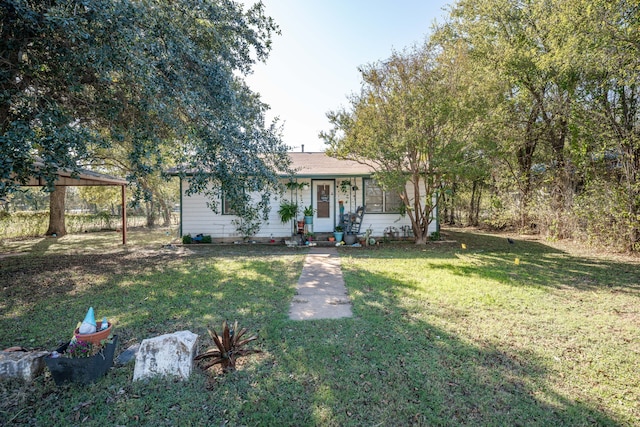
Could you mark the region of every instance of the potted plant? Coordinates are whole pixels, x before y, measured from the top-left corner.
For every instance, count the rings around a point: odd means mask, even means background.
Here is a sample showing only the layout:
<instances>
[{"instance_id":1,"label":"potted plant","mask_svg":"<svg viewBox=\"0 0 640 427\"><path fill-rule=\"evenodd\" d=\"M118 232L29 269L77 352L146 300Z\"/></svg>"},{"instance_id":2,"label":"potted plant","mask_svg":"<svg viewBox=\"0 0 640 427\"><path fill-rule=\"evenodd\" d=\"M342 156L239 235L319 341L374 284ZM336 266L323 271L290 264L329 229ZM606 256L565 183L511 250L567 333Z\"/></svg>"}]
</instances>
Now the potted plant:
<instances>
[{"instance_id":1,"label":"potted plant","mask_svg":"<svg viewBox=\"0 0 640 427\"><path fill-rule=\"evenodd\" d=\"M334 235L336 242L341 242L344 234L343 227L339 225L335 227Z\"/></svg>"},{"instance_id":2,"label":"potted plant","mask_svg":"<svg viewBox=\"0 0 640 427\"><path fill-rule=\"evenodd\" d=\"M284 224L295 219L298 213L298 205L295 203L288 200L283 200L279 207L278 214L282 223ZM295 227L293 233L291 234L295 234Z\"/></svg>"},{"instance_id":3,"label":"potted plant","mask_svg":"<svg viewBox=\"0 0 640 427\"><path fill-rule=\"evenodd\" d=\"M105 374L113 364L113 360L117 343L117 334L107 339L103 340L99 344L94 344L86 341L74 340L59 347L48 356L44 358L45 363L50 371L57 386L67 382L75 382L85 384L93 383Z\"/></svg>"},{"instance_id":4,"label":"potted plant","mask_svg":"<svg viewBox=\"0 0 640 427\"><path fill-rule=\"evenodd\" d=\"M346 233L348 234L344 235L344 241L346 245L353 245L358 239L356 234L350 233Z\"/></svg>"},{"instance_id":5,"label":"potted plant","mask_svg":"<svg viewBox=\"0 0 640 427\"><path fill-rule=\"evenodd\" d=\"M92 306L88 311L83 322L79 322L72 339L59 347L43 360L51 372L56 385L60 385L66 382L77 382L85 384L91 383L104 375L112 365L118 336L112 336L112 324L105 319L96 323Z\"/></svg>"},{"instance_id":6,"label":"potted plant","mask_svg":"<svg viewBox=\"0 0 640 427\"><path fill-rule=\"evenodd\" d=\"M303 212L306 224L313 224L313 216L315 212L315 210L312 206L308 206L306 207L305 207Z\"/></svg>"}]
</instances>

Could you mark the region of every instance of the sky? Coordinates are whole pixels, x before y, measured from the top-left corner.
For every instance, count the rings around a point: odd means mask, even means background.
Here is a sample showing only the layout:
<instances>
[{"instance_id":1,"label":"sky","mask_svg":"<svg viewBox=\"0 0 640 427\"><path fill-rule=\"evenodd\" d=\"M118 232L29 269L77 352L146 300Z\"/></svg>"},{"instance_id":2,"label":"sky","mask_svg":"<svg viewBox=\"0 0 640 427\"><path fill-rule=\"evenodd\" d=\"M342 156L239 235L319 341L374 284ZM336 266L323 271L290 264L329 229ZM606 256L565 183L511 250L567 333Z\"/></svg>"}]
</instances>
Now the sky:
<instances>
[{"instance_id":1,"label":"sky","mask_svg":"<svg viewBox=\"0 0 640 427\"><path fill-rule=\"evenodd\" d=\"M272 49L266 63L257 63L254 67L254 73L247 77L248 84L271 108L267 116L268 121L278 116L283 127L283 142L295 151L313 152L323 151L326 144L317 136L320 132L331 128L325 113L349 106L348 95L359 92L361 80L358 67L388 58L394 50L401 51L425 40L435 22L443 22L450 0L263 0L267 15L272 17L280 28L281 35L274 35ZM241 0L247 5L254 4L254 0Z\"/></svg>"}]
</instances>

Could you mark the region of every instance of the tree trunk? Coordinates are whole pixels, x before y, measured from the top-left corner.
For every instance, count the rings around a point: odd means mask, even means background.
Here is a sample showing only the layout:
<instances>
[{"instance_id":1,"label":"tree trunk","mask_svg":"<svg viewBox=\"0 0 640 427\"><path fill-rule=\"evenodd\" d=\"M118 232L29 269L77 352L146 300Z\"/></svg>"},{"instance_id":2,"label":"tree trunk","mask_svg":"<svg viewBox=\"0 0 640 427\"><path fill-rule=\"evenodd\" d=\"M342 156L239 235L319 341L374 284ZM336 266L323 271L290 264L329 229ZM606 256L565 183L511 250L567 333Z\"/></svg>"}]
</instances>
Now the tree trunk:
<instances>
[{"instance_id":1,"label":"tree trunk","mask_svg":"<svg viewBox=\"0 0 640 427\"><path fill-rule=\"evenodd\" d=\"M477 180L474 180L472 184L472 189L469 207L468 218L469 225L473 226L477 226L477 219L475 216L475 203L476 195L478 184Z\"/></svg>"},{"instance_id":2,"label":"tree trunk","mask_svg":"<svg viewBox=\"0 0 640 427\"><path fill-rule=\"evenodd\" d=\"M65 206L66 186L56 186L53 192L50 193L49 222L49 226L46 235L55 235L59 237L66 235L65 220Z\"/></svg>"},{"instance_id":3,"label":"tree trunk","mask_svg":"<svg viewBox=\"0 0 640 427\"><path fill-rule=\"evenodd\" d=\"M155 218L156 220L155 211L155 204L152 198L151 200L146 203L146 226L149 227L154 227L155 225Z\"/></svg>"},{"instance_id":4,"label":"tree trunk","mask_svg":"<svg viewBox=\"0 0 640 427\"><path fill-rule=\"evenodd\" d=\"M162 214L163 222L163 226L168 228L171 224L171 208L167 200L161 197L159 201Z\"/></svg>"},{"instance_id":5,"label":"tree trunk","mask_svg":"<svg viewBox=\"0 0 640 427\"><path fill-rule=\"evenodd\" d=\"M468 216L469 225L474 226L478 226L479 220L480 205L482 193L482 183L478 180L474 180L472 184L472 190Z\"/></svg>"}]
</instances>

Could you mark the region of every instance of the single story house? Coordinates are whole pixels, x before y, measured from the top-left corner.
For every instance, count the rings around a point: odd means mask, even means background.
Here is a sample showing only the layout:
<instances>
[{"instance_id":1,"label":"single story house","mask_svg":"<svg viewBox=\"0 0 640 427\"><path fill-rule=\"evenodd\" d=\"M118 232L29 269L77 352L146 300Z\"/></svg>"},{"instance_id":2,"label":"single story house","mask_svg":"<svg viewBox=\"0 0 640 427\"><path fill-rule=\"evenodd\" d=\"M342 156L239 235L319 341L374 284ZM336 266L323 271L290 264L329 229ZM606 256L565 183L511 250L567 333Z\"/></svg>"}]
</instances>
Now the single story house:
<instances>
[{"instance_id":1,"label":"single story house","mask_svg":"<svg viewBox=\"0 0 640 427\"><path fill-rule=\"evenodd\" d=\"M360 233L371 227L374 238L392 233L396 236L412 236L410 220L408 216L399 214L401 202L397 194L383 191L372 177L373 171L370 167L352 161L335 159L320 152L291 152L292 168L296 173L294 179L299 184L303 183L308 184L289 189L282 197L274 196L268 220L264 221L254 239L279 239L291 236L293 228L291 223L282 223L278 215L280 203L284 200L295 201L299 207L299 219L303 219L303 208L310 205L314 208L313 226L308 228L315 233L331 233L340 221L340 201L346 213L355 212L358 207L366 206ZM207 198L202 194L187 195L188 182L184 179L180 184L181 192L180 215L181 235L210 235L214 238L231 241L242 238L232 221L237 218L233 213L225 212L224 203L218 203L222 207L221 212L215 213L207 205ZM429 234L438 230L435 219L430 225ZM289 183L291 176L282 176L283 183Z\"/></svg>"}]
</instances>

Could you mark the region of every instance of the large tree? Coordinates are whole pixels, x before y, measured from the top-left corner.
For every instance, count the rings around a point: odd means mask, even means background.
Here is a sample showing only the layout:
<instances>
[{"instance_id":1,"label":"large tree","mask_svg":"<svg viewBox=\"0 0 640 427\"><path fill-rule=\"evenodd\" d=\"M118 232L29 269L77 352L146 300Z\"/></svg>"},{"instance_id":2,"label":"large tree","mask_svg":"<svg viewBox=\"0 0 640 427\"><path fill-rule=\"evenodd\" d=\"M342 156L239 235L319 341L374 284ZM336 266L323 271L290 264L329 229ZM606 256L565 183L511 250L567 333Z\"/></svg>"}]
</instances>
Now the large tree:
<instances>
[{"instance_id":1,"label":"large tree","mask_svg":"<svg viewBox=\"0 0 640 427\"><path fill-rule=\"evenodd\" d=\"M573 166L570 156L572 120L579 78L578 65L567 57L573 47L570 24L566 19L570 1L461 0L453 7L450 33L467 43L475 61L482 67L490 67L498 77L505 82L504 102L501 107L502 122L496 122L495 137L502 149L501 157L520 191L521 225L527 225L529 207L535 182L533 172L535 163L544 164L551 182L547 189L550 196L548 200L556 227L556 237L564 236L559 215L565 212L570 205L574 183Z\"/></svg>"},{"instance_id":2,"label":"large tree","mask_svg":"<svg viewBox=\"0 0 640 427\"><path fill-rule=\"evenodd\" d=\"M599 216L595 220L607 226L592 227L608 234L612 233L616 242L623 241L627 250L640 250L640 61L640 1L593 1L581 0L576 3L571 17L578 30L576 37L579 48L571 56L572 60L580 64L584 74L584 83L580 89L583 112L590 118L583 123L590 133L589 148L593 159L599 159L604 168L600 168L597 177L586 183L587 189L598 188L600 192L590 198L592 204L597 205Z\"/></svg>"},{"instance_id":3,"label":"large tree","mask_svg":"<svg viewBox=\"0 0 640 427\"><path fill-rule=\"evenodd\" d=\"M473 77L461 64L467 59L465 49L444 51L437 46L427 43L422 46L400 53L396 52L388 59L361 68L362 82L362 93L352 96L350 108L327 114L334 127L331 132L320 134L329 145L328 154L340 158L347 158L374 167L375 177L384 188L400 194L406 215L410 218L416 243L423 244L429 239L428 228L440 199L439 196L443 183L452 182L450 178L464 171L465 155L469 153L474 117L480 107L480 97L470 89Z\"/></svg>"},{"instance_id":4,"label":"large tree","mask_svg":"<svg viewBox=\"0 0 640 427\"><path fill-rule=\"evenodd\" d=\"M266 124L263 116L267 107L246 85L243 78L256 60L265 60L270 49L271 37L277 27L263 12L263 6L259 3L245 11L240 4L226 0L118 0L59 1L55 0L1 0L0 5L1 22L0 60L0 197L15 189L30 176L43 177L52 190L57 170L63 168L75 171L92 163L96 150L109 151L116 144L127 147L129 178L135 183L167 166L178 165L191 176L190 191L208 191L214 197L223 192L241 214L254 215L267 209L264 200L252 207L246 191L258 191L266 197L279 186L276 170L286 168L287 158L276 123ZM44 166L36 167L36 159L41 159Z\"/></svg>"}]
</instances>

